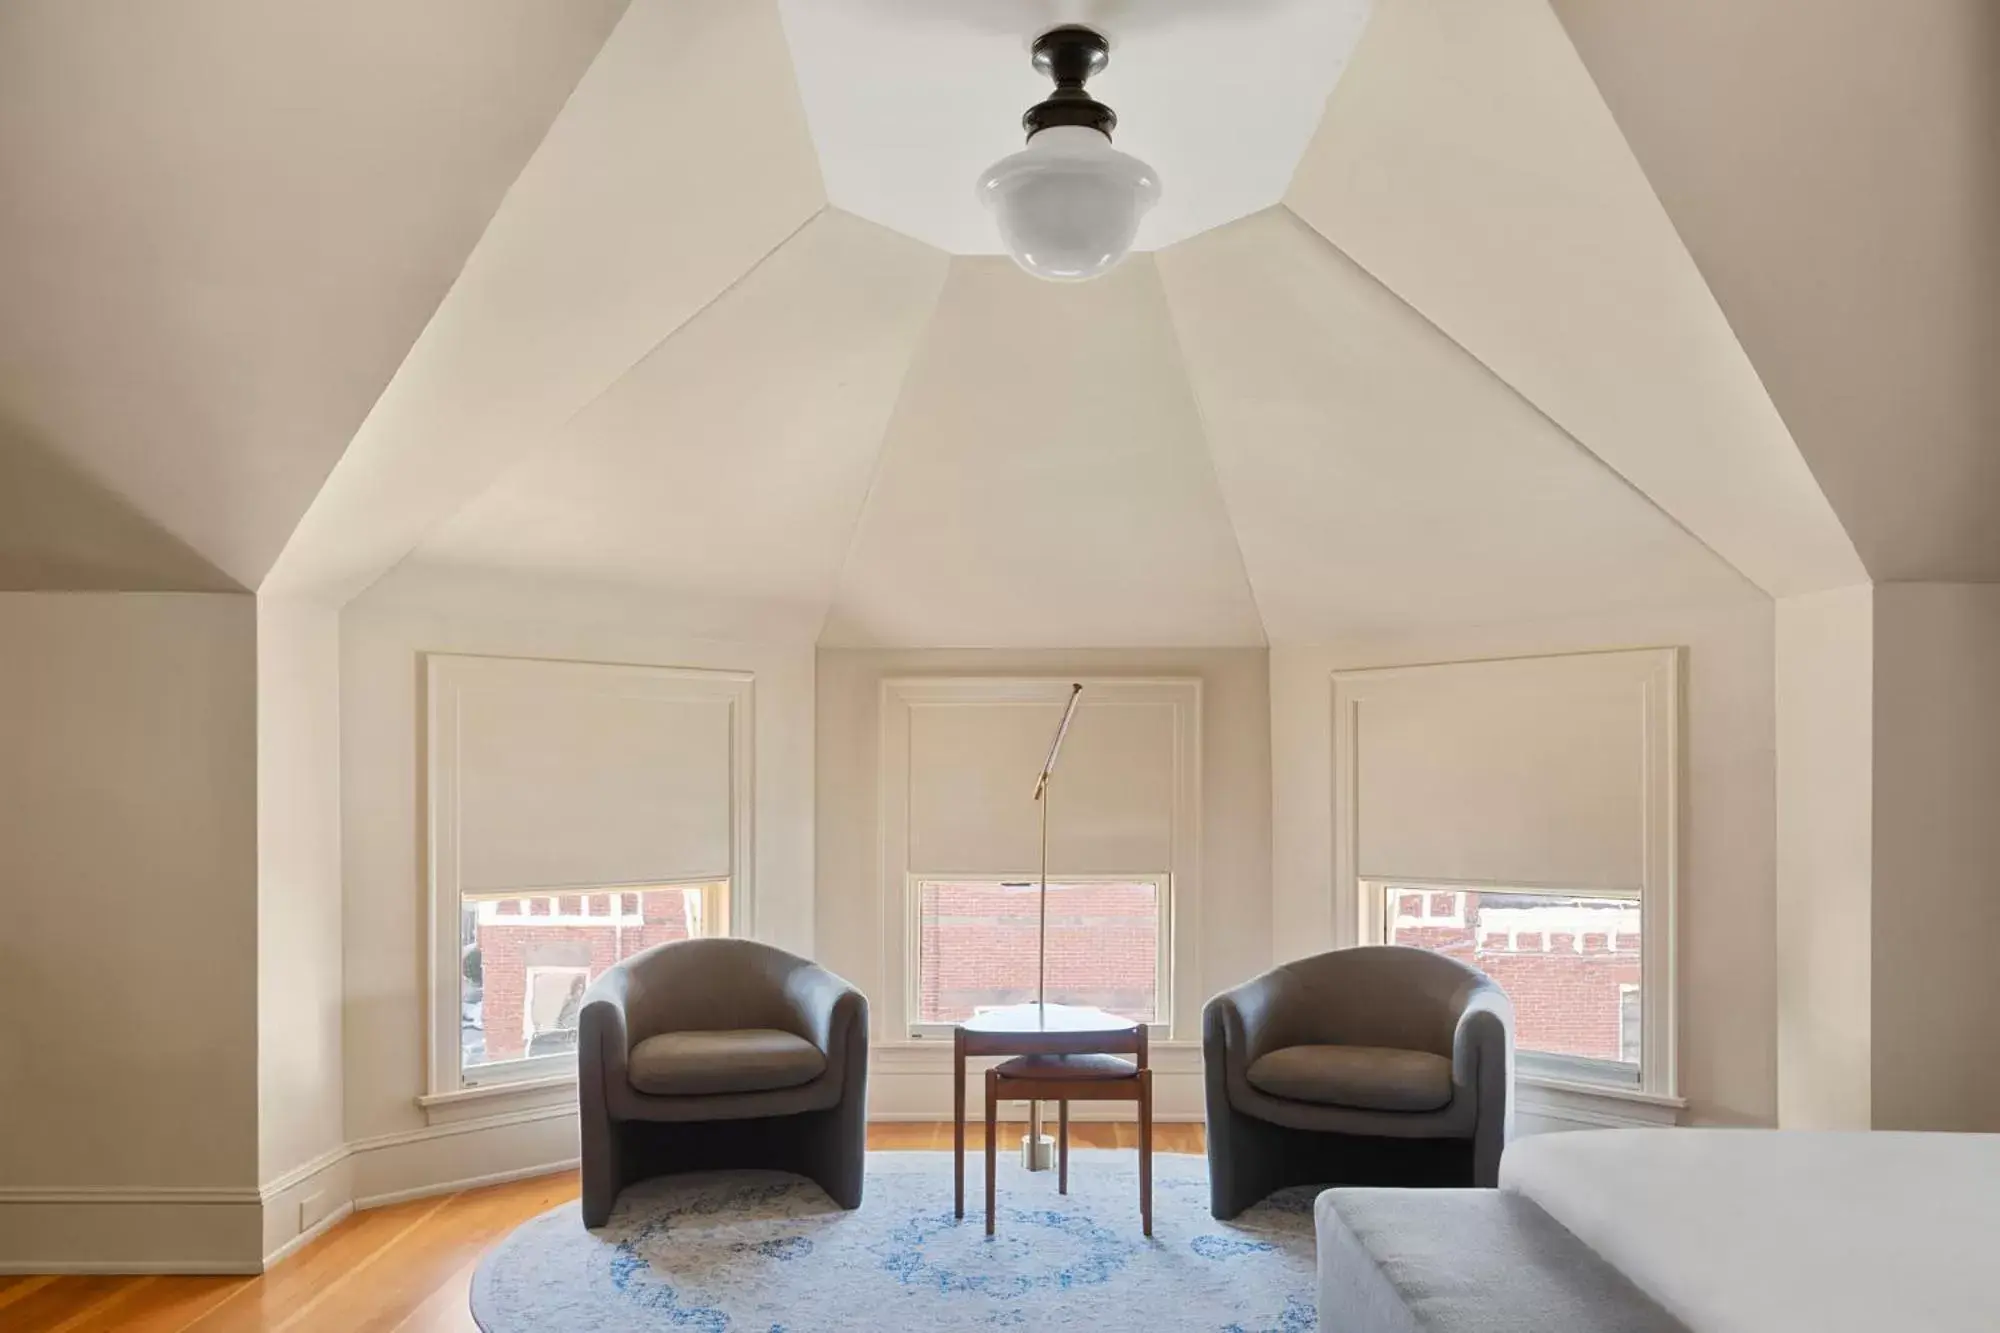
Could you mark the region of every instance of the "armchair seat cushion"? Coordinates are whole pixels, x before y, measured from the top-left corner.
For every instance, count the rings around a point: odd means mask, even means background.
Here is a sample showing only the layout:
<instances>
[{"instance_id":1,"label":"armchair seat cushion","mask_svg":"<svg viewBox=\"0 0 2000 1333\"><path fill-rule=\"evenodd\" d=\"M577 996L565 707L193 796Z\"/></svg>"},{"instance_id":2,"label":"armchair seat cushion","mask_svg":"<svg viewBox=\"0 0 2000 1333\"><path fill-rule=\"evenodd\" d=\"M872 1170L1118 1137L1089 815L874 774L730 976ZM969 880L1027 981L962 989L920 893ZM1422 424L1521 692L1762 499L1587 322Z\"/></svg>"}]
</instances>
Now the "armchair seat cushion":
<instances>
[{"instance_id":1,"label":"armchair seat cushion","mask_svg":"<svg viewBox=\"0 0 2000 1333\"><path fill-rule=\"evenodd\" d=\"M1359 1046L1301 1045L1272 1050L1250 1064L1244 1075L1252 1086L1270 1096L1314 1104L1368 1110L1416 1113L1440 1110L1452 1100L1452 1061L1428 1052Z\"/></svg>"},{"instance_id":2,"label":"armchair seat cushion","mask_svg":"<svg viewBox=\"0 0 2000 1333\"><path fill-rule=\"evenodd\" d=\"M1010 1078L1036 1080L1100 1081L1137 1078L1138 1068L1135 1062L1107 1054L1080 1054L1076 1055L1029 1055L1013 1057L997 1065L996 1070L1002 1079Z\"/></svg>"},{"instance_id":3,"label":"armchair seat cushion","mask_svg":"<svg viewBox=\"0 0 2000 1333\"><path fill-rule=\"evenodd\" d=\"M628 1059L628 1080L637 1091L653 1095L682 1096L753 1093L800 1086L818 1078L826 1069L825 1055L810 1042L789 1032L772 1029L729 1029L671 1032L648 1037L632 1047Z\"/></svg>"}]
</instances>

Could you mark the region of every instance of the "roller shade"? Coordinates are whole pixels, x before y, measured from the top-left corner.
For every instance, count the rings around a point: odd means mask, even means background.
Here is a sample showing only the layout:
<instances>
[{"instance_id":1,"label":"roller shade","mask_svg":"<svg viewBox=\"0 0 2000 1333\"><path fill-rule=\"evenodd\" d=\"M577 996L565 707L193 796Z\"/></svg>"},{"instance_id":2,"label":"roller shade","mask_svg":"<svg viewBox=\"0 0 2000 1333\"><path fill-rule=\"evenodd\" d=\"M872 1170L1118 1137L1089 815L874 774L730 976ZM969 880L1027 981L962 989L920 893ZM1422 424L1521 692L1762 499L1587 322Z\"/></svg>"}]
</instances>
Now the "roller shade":
<instances>
[{"instance_id":1,"label":"roller shade","mask_svg":"<svg viewBox=\"0 0 2000 1333\"><path fill-rule=\"evenodd\" d=\"M1039 864L1039 822L1032 791L1062 709L1059 698L1048 702L923 704L910 709L908 869L916 874L1027 874ZM1071 875L1165 873L1171 871L1177 746L1175 707L1167 702L1094 701L1086 693L1063 750L1050 795L1050 865L1052 873Z\"/></svg>"},{"instance_id":2,"label":"roller shade","mask_svg":"<svg viewBox=\"0 0 2000 1333\"><path fill-rule=\"evenodd\" d=\"M452 750L448 771L455 786L456 880L462 897L490 897L551 887L634 884L727 878L733 872L733 739L739 682L723 676L711 684L696 673L650 675L645 669L557 663L490 663L467 668L443 683L441 742Z\"/></svg>"},{"instance_id":3,"label":"roller shade","mask_svg":"<svg viewBox=\"0 0 2000 1333\"><path fill-rule=\"evenodd\" d=\"M1665 734L1660 717L1673 701L1664 697L1660 653L1596 654L1355 673L1336 680L1336 696L1351 755L1356 873L1363 879L1468 881L1639 889L1646 878L1649 824L1664 829L1648 764L1649 747Z\"/></svg>"}]
</instances>

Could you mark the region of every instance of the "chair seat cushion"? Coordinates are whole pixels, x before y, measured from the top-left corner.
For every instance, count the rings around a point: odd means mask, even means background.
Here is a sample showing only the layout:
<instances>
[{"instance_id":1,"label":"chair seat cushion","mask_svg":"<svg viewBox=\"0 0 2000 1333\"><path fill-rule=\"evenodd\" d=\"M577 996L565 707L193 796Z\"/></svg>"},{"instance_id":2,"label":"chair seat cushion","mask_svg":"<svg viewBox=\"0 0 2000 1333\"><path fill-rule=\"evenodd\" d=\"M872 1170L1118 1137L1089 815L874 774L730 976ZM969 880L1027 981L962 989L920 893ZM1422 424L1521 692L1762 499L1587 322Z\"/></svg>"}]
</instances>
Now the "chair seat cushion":
<instances>
[{"instance_id":1,"label":"chair seat cushion","mask_svg":"<svg viewBox=\"0 0 2000 1333\"><path fill-rule=\"evenodd\" d=\"M1134 1077L1138 1070L1134 1062L1105 1054L1085 1054L1081 1055L1025 1055L1006 1060L996 1067L1001 1078L1013 1078L1047 1080L1111 1080Z\"/></svg>"},{"instance_id":2,"label":"chair seat cushion","mask_svg":"<svg viewBox=\"0 0 2000 1333\"><path fill-rule=\"evenodd\" d=\"M637 1091L654 1095L673 1096L752 1093L794 1087L816 1080L826 1068L826 1059L817 1046L791 1033L772 1029L744 1029L670 1032L646 1038L635 1045L628 1056L628 1080Z\"/></svg>"},{"instance_id":3,"label":"chair seat cushion","mask_svg":"<svg viewBox=\"0 0 2000 1333\"><path fill-rule=\"evenodd\" d=\"M1452 1067L1449 1059L1427 1052L1370 1047L1330 1045L1303 1045L1276 1049L1255 1060L1246 1071L1247 1080L1258 1090L1275 1097L1322 1105L1397 1112L1426 1112L1442 1109L1452 1098Z\"/></svg>"}]
</instances>

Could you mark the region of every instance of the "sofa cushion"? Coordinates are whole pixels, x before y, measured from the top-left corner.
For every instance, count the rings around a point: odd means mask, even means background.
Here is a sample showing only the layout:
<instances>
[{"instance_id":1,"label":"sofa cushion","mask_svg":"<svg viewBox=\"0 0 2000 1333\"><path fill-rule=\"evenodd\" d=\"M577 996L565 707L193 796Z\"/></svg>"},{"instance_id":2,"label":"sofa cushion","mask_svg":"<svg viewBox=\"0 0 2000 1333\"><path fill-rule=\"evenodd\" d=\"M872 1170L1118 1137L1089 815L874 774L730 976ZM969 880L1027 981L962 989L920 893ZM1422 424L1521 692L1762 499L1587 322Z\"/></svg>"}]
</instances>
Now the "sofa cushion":
<instances>
[{"instance_id":1,"label":"sofa cushion","mask_svg":"<svg viewBox=\"0 0 2000 1333\"><path fill-rule=\"evenodd\" d=\"M996 1072L1003 1078L1046 1080L1102 1081L1134 1078L1137 1072L1136 1062L1107 1054L1081 1054L1077 1055L1027 1055L1014 1057L996 1065Z\"/></svg>"},{"instance_id":2,"label":"sofa cushion","mask_svg":"<svg viewBox=\"0 0 2000 1333\"><path fill-rule=\"evenodd\" d=\"M1338 1188L1321 1193L1315 1202L1319 1327L1348 1333L1687 1333L1686 1329L1620 1272L1526 1198L1499 1190Z\"/></svg>"},{"instance_id":3,"label":"sofa cushion","mask_svg":"<svg viewBox=\"0 0 2000 1333\"><path fill-rule=\"evenodd\" d=\"M1398 1112L1427 1112L1444 1108L1452 1098L1452 1067L1449 1059L1426 1052L1357 1046L1304 1045L1280 1048L1264 1055L1247 1067L1246 1078L1255 1088L1271 1096L1313 1104Z\"/></svg>"},{"instance_id":4,"label":"sofa cushion","mask_svg":"<svg viewBox=\"0 0 2000 1333\"><path fill-rule=\"evenodd\" d=\"M811 1043L791 1033L772 1029L736 1029L671 1032L647 1038L633 1046L628 1057L628 1080L637 1091L654 1095L673 1096L752 1093L794 1087L813 1081L827 1068L824 1055Z\"/></svg>"}]
</instances>

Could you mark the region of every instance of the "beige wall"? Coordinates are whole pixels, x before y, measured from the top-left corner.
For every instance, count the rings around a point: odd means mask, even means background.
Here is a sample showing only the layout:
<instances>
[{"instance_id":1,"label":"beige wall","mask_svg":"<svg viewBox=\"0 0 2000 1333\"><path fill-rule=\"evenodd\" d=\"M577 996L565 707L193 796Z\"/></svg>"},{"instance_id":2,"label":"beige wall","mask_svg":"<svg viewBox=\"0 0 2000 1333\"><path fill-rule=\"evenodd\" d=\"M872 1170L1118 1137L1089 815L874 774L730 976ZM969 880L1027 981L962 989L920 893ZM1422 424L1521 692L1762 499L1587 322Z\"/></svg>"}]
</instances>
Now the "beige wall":
<instances>
[{"instance_id":1,"label":"beige wall","mask_svg":"<svg viewBox=\"0 0 2000 1333\"><path fill-rule=\"evenodd\" d=\"M1271 649L1273 955L1291 958L1333 946L1332 672L1345 669L1616 648L1685 646L1683 853L1679 877L1681 1089L1693 1122L1767 1124L1776 1120L1773 624L1772 604L1762 598L1725 606L1336 644Z\"/></svg>"},{"instance_id":2,"label":"beige wall","mask_svg":"<svg viewBox=\"0 0 2000 1333\"><path fill-rule=\"evenodd\" d=\"M429 914L424 866L423 653L440 652L752 671L755 676L755 886L758 935L782 947L809 954L814 942L813 809L813 648L809 645L746 645L704 636L713 625L687 620L667 604L526 582L436 584L393 575L342 611L340 664L345 968L344 1012L346 1134L358 1142L422 1130L428 1000L424 980ZM534 1164L494 1160L487 1171Z\"/></svg>"},{"instance_id":3,"label":"beige wall","mask_svg":"<svg viewBox=\"0 0 2000 1333\"><path fill-rule=\"evenodd\" d=\"M2000 1131L2000 1005L1993 985L2000 972L2000 584L1882 584L1875 588L1873 1004L1873 1119L1875 1128Z\"/></svg>"},{"instance_id":4,"label":"beige wall","mask_svg":"<svg viewBox=\"0 0 2000 1333\"><path fill-rule=\"evenodd\" d=\"M1780 600L1776 606L1778 1116L1783 1128L1866 1129L1871 1125L1871 934L1873 875L1875 589L1860 587Z\"/></svg>"},{"instance_id":5,"label":"beige wall","mask_svg":"<svg viewBox=\"0 0 2000 1333\"><path fill-rule=\"evenodd\" d=\"M259 597L257 608L259 1182L281 1184L299 1168L342 1148L342 886L340 872L339 612L313 603ZM297 1200L282 1196L266 1210L266 1251L296 1236L301 1216Z\"/></svg>"},{"instance_id":6,"label":"beige wall","mask_svg":"<svg viewBox=\"0 0 2000 1333\"><path fill-rule=\"evenodd\" d=\"M21 1018L0 1028L0 1249L6 1260L254 1263L258 1172L256 616L251 597L225 594L29 594L0 595L0 988L0 1007ZM79 1200L77 1189L114 1192ZM185 1190L210 1200L193 1207Z\"/></svg>"}]
</instances>

